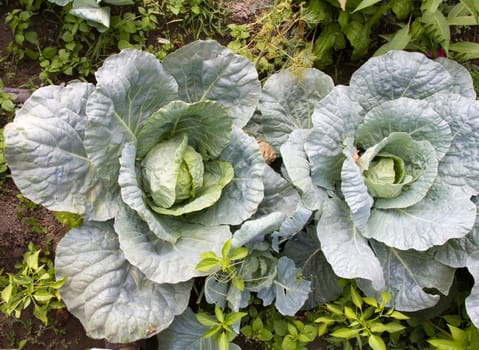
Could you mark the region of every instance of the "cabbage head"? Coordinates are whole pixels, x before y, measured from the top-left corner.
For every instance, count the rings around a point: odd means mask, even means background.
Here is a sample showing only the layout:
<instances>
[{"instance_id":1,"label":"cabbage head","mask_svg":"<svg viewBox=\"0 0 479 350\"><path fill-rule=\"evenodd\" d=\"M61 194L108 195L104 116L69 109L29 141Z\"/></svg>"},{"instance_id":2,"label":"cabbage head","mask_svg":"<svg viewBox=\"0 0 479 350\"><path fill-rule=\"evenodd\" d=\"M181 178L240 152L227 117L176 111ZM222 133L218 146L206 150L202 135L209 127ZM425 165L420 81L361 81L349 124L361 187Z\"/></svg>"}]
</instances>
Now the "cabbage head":
<instances>
[{"instance_id":1,"label":"cabbage head","mask_svg":"<svg viewBox=\"0 0 479 350\"><path fill-rule=\"evenodd\" d=\"M96 74L96 83L73 82L65 86L49 86L38 89L17 113L14 121L5 127L5 153L15 184L26 197L54 211L66 211L79 214L84 218L83 224L67 233L57 246L55 262L57 277L67 277L61 295L69 310L80 319L90 337L107 339L111 342L129 342L158 333L169 326L175 317L186 310L194 277L204 275L195 269L203 251L213 251L219 254L224 243L231 238L231 226L241 224L255 213L264 195L263 176L265 165L255 140L241 130L254 113L260 94L260 84L253 64L213 41L198 41L179 49L161 62L152 54L129 49L107 58Z\"/></svg>"},{"instance_id":2,"label":"cabbage head","mask_svg":"<svg viewBox=\"0 0 479 350\"><path fill-rule=\"evenodd\" d=\"M338 85L325 97L317 102L311 115L311 128L295 128L280 147L286 173L296 187L301 190L304 204L318 214L316 232L323 254L337 276L358 280L358 284L370 295L386 289L393 295L392 305L399 310L412 311L433 307L442 295L448 295L454 276L455 268L463 266L475 266L471 271L477 271L478 264L471 262L471 255L477 245L475 237L476 205L471 199L479 192L479 103L476 99L471 77L465 68L450 60L442 59L434 61L421 54L402 51L392 51L384 55L371 58L352 75L349 86ZM477 304L477 296L471 295L470 300ZM470 301L468 310L471 317L473 308ZM479 326L478 311L474 323Z\"/></svg>"}]
</instances>

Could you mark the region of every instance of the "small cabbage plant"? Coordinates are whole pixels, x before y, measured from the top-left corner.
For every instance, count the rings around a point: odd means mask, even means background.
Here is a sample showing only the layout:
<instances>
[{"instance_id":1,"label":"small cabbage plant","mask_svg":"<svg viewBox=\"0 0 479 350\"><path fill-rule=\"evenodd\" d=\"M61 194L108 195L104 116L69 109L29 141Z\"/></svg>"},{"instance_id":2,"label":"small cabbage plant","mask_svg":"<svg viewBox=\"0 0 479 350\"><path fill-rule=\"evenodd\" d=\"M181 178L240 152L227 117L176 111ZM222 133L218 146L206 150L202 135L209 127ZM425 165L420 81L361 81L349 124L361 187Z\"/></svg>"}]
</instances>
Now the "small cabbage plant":
<instances>
[{"instance_id":1,"label":"small cabbage plant","mask_svg":"<svg viewBox=\"0 0 479 350\"><path fill-rule=\"evenodd\" d=\"M256 140L241 130L254 113L260 94L260 83L253 64L213 41L198 41L179 49L160 63L153 54L127 49L108 58L96 74L96 84L74 82L64 86L49 86L38 89L17 113L14 121L5 127L5 152L15 183L26 197L54 211L66 211L79 214L84 218L83 225L67 233L57 246L55 263L57 278L67 277L61 295L69 310L80 319L90 337L107 339L111 342L127 342L151 336L167 328L187 308L194 277L206 275L196 269L202 252L211 251L219 254L225 242L231 239L232 228L253 216L264 197L263 175L265 168Z\"/></svg>"},{"instance_id":2,"label":"small cabbage plant","mask_svg":"<svg viewBox=\"0 0 479 350\"><path fill-rule=\"evenodd\" d=\"M477 254L476 206L472 198L479 192L479 103L476 99L471 77L465 68L448 59L431 60L421 54L399 51L392 51L382 56L371 58L351 76L350 86L337 85L325 98L318 101L309 117L311 126L294 127L287 137L275 131L292 129L280 118L270 119L278 110L271 101L271 93L263 94L261 105L265 137L280 150L286 175L301 192L305 206L316 211L317 224L315 229L317 244L336 275L342 278L356 279L363 290L372 296L385 289L393 295L393 307L399 310L412 311L434 307L441 295L448 295L454 276L455 268L467 266L475 278L479 278ZM475 324L479 325L478 287L474 287L473 292L467 301L468 311ZM310 234L301 241L313 241Z\"/></svg>"}]
</instances>

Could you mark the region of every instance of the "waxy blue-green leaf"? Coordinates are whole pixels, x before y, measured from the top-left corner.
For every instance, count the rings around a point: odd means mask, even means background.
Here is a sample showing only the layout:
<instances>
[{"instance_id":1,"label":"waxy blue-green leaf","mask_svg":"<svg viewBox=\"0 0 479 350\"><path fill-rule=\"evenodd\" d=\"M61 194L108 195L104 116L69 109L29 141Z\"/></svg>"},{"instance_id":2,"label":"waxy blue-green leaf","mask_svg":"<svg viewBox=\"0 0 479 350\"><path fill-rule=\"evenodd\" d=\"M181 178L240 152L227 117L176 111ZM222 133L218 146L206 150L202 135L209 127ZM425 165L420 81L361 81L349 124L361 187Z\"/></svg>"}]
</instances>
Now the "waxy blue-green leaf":
<instances>
[{"instance_id":1,"label":"waxy blue-green leaf","mask_svg":"<svg viewBox=\"0 0 479 350\"><path fill-rule=\"evenodd\" d=\"M197 214L191 216L192 221L209 225L214 225L229 224L236 225L251 217L256 211L263 198L264 185L263 184L263 177L265 164L255 140L237 127L233 126L233 130L230 144L228 145L218 157L217 160L230 163L234 169L234 177L228 185L223 188L220 199L212 206Z\"/></svg>"},{"instance_id":2,"label":"waxy blue-green leaf","mask_svg":"<svg viewBox=\"0 0 479 350\"><path fill-rule=\"evenodd\" d=\"M85 149L85 132L86 126L85 107L86 101L93 90L93 85L85 83L73 83L65 87L51 86L39 89L26 101L22 109L18 111L14 122L4 128L5 146L5 156L16 185L25 197L52 210L72 212L93 220L106 220L113 217L118 207L118 189L116 184L102 179L98 173L98 169L87 156Z\"/></svg>"},{"instance_id":3,"label":"waxy blue-green leaf","mask_svg":"<svg viewBox=\"0 0 479 350\"><path fill-rule=\"evenodd\" d=\"M72 15L82 19L86 21L91 25L95 27L98 31L102 33L109 29L110 25L110 7L101 7L96 0L73 0L73 5L69 12ZM60 1L54 1L57 3Z\"/></svg>"},{"instance_id":4,"label":"waxy blue-green leaf","mask_svg":"<svg viewBox=\"0 0 479 350\"><path fill-rule=\"evenodd\" d=\"M215 41L196 41L184 46L167 56L163 62L165 67L175 78L178 83L180 99L187 102L194 102L204 100L216 101L225 106L234 120L234 125L241 127L245 126L255 111L260 95L261 87L254 64L247 59L222 46Z\"/></svg>"},{"instance_id":5,"label":"waxy blue-green leaf","mask_svg":"<svg viewBox=\"0 0 479 350\"><path fill-rule=\"evenodd\" d=\"M441 161L439 165L439 173L442 180L450 184L462 187L467 187L471 195L479 193L479 176L476 175L479 170L479 148L475 146L479 143L479 103L474 99L469 99L453 94L446 95L436 95L431 98L431 103L436 111L450 126L453 137L449 151Z\"/></svg>"},{"instance_id":6,"label":"waxy blue-green leaf","mask_svg":"<svg viewBox=\"0 0 479 350\"><path fill-rule=\"evenodd\" d=\"M204 101L193 103L187 103L180 101L173 101L152 114L138 134L138 157L143 158L159 142L170 139L177 135L186 134L188 137L188 144L201 154L205 161L214 158L219 155L230 141L232 129L232 117L228 112L221 104L210 101Z\"/></svg>"},{"instance_id":7,"label":"waxy blue-green leaf","mask_svg":"<svg viewBox=\"0 0 479 350\"><path fill-rule=\"evenodd\" d=\"M264 305L268 305L273 297L275 300L275 307L282 315L294 316L300 309L306 301L311 290L310 286L310 282L303 279L300 274L300 270L295 267L294 261L285 256L279 258L277 275L270 288L264 288L257 293L258 297L263 300Z\"/></svg>"},{"instance_id":8,"label":"waxy blue-green leaf","mask_svg":"<svg viewBox=\"0 0 479 350\"><path fill-rule=\"evenodd\" d=\"M174 243L160 240L154 233L150 232L146 223L130 209L122 206L115 220L114 228L118 235L121 249L130 263L143 272L148 279L157 283L176 283L185 281L204 274L195 269L201 259L200 254L206 251L213 251L218 255L226 241L232 237L228 225L216 226L205 226L194 224L183 223L179 221L162 221L163 227L172 235L178 238Z\"/></svg>"},{"instance_id":9,"label":"waxy blue-green leaf","mask_svg":"<svg viewBox=\"0 0 479 350\"><path fill-rule=\"evenodd\" d=\"M144 197L145 195L141 187L141 182L138 181L141 179L141 171L136 168L136 147L134 143L128 143L124 145L119 161L121 166L119 172L118 182L121 189L121 197L124 203L136 212L147 224L150 230L160 239L170 242L174 242L179 238L172 232L168 232L160 220L160 216L150 209L147 205Z\"/></svg>"},{"instance_id":10,"label":"waxy blue-green leaf","mask_svg":"<svg viewBox=\"0 0 479 350\"><path fill-rule=\"evenodd\" d=\"M169 328L158 335L157 338L158 343L162 349L175 350L220 350L218 343L213 337L208 338L204 338L203 334L209 329L199 323L193 311L188 307L183 314L175 318L175 320ZM233 343L229 343L229 350L241 350L240 347Z\"/></svg>"},{"instance_id":11,"label":"waxy blue-green leaf","mask_svg":"<svg viewBox=\"0 0 479 350\"><path fill-rule=\"evenodd\" d=\"M342 86L337 86L332 90L330 94L320 101L316 106L312 116L313 126L310 133L306 137L304 147L308 158L310 162L311 174L314 184L327 189L333 189L339 182L342 163L344 159L344 155L342 151L343 143L346 138L355 136L356 129L362 120L360 113L360 108L358 104L352 101L350 97L349 88Z\"/></svg>"},{"instance_id":12,"label":"waxy blue-green leaf","mask_svg":"<svg viewBox=\"0 0 479 350\"><path fill-rule=\"evenodd\" d=\"M323 254L318 238L314 229L308 229L306 232L302 232L287 241L282 254L293 260L297 267L301 268L303 277L307 280L311 282L311 292L304 306L305 310L314 308L318 305L335 299L342 291L339 282L339 277L333 271L330 265Z\"/></svg>"},{"instance_id":13,"label":"waxy blue-green leaf","mask_svg":"<svg viewBox=\"0 0 479 350\"><path fill-rule=\"evenodd\" d=\"M370 247L367 240L362 236L358 229L354 224L350 216L350 210L344 202L336 198L333 198L326 201L320 218L317 225L317 234L323 253L337 276L349 279L359 278L371 281L375 290L382 290L384 283L383 271L381 265L374 252Z\"/></svg>"},{"instance_id":14,"label":"waxy blue-green leaf","mask_svg":"<svg viewBox=\"0 0 479 350\"><path fill-rule=\"evenodd\" d=\"M457 62L443 57L439 57L434 60L441 64L448 71L451 76L453 80L453 84L449 89L449 93L456 93L461 95L464 97L475 100L476 98L476 94L472 77L468 70L463 66Z\"/></svg>"},{"instance_id":15,"label":"waxy blue-green leaf","mask_svg":"<svg viewBox=\"0 0 479 350\"><path fill-rule=\"evenodd\" d=\"M341 171L341 192L344 196L344 199L351 211L351 218L355 226L360 230L364 229L368 221L373 203L373 199L369 193L359 167L356 163L354 158L356 155L357 150L352 143L354 141L350 138L347 138L344 143L343 152L345 156Z\"/></svg>"},{"instance_id":16,"label":"waxy blue-green leaf","mask_svg":"<svg viewBox=\"0 0 479 350\"><path fill-rule=\"evenodd\" d=\"M434 306L439 300L440 296L427 293L423 289L436 289L446 296L452 284L455 270L434 260L433 253L429 252L418 252L413 250L407 251L402 251L371 240L372 246L380 262L384 269L384 274L387 290L393 295L392 306L396 309L402 311L414 311Z\"/></svg>"},{"instance_id":17,"label":"waxy blue-green leaf","mask_svg":"<svg viewBox=\"0 0 479 350\"><path fill-rule=\"evenodd\" d=\"M278 230L281 226L286 217L284 213L278 212L273 212L268 215L261 216L257 219L251 220L244 222L240 228L236 231L234 233L232 241L232 247L238 247L243 246L250 242L250 241L259 239L261 242L266 234L270 234Z\"/></svg>"},{"instance_id":18,"label":"waxy blue-green leaf","mask_svg":"<svg viewBox=\"0 0 479 350\"><path fill-rule=\"evenodd\" d=\"M157 284L145 278L143 274L126 260L119 246L118 239L111 222L86 222L81 227L72 230L61 240L56 249L55 267L57 279L68 277L60 292L63 300L71 313L81 321L88 335L93 338L105 338L114 343L125 343L148 337L160 332L169 326L176 315L180 314L187 308L192 283Z\"/></svg>"},{"instance_id":19,"label":"waxy blue-green leaf","mask_svg":"<svg viewBox=\"0 0 479 350\"><path fill-rule=\"evenodd\" d=\"M356 99L366 112L375 107L380 105L384 102L404 97L408 97L419 100L423 99L436 93L442 91L448 91L455 83L446 69L440 64L429 59L424 54L401 51L390 51L384 55L371 58L354 73L351 78L350 83L351 92L350 97Z\"/></svg>"},{"instance_id":20,"label":"waxy blue-green leaf","mask_svg":"<svg viewBox=\"0 0 479 350\"><path fill-rule=\"evenodd\" d=\"M425 140L432 144L435 150L438 161L448 152L452 138L451 130L447 122L441 118L439 114L435 112L430 103L423 100L416 100L408 98L399 98L392 101L387 101L372 109L366 114L363 122L358 128L356 134L356 143L364 149L372 147L380 142L391 134L391 132L403 132L407 133L415 140L420 141Z\"/></svg>"},{"instance_id":21,"label":"waxy blue-green leaf","mask_svg":"<svg viewBox=\"0 0 479 350\"><path fill-rule=\"evenodd\" d=\"M479 282L479 254L474 254L469 257L467 267L469 272L473 277L475 282L468 297L466 298L465 303L467 313L469 317L475 326L475 327L479 327Z\"/></svg>"},{"instance_id":22,"label":"waxy blue-green leaf","mask_svg":"<svg viewBox=\"0 0 479 350\"><path fill-rule=\"evenodd\" d=\"M325 190L318 187L313 183L310 172L310 164L304 148L304 143L307 136L311 130L297 129L290 134L288 141L281 146L281 153L283 161L288 177L293 185L301 192L302 200L305 207L311 210L317 210L321 208L323 202L327 195Z\"/></svg>"},{"instance_id":23,"label":"waxy blue-green leaf","mask_svg":"<svg viewBox=\"0 0 479 350\"><path fill-rule=\"evenodd\" d=\"M264 84L258 108L261 113L261 123L265 137L269 144L278 152L280 147L287 139L291 131L295 129L307 129L312 127L312 123L311 116L313 112L314 106L332 90L334 86L333 80L327 74L313 68L295 71L285 70L279 72L269 77Z\"/></svg>"},{"instance_id":24,"label":"waxy blue-green leaf","mask_svg":"<svg viewBox=\"0 0 479 350\"><path fill-rule=\"evenodd\" d=\"M88 156L98 168L102 177L112 180L118 176L119 166L118 159L124 144L128 142L136 142L137 135L148 118L160 108L177 98L178 85L172 76L167 72L153 54L135 50L125 49L118 54L111 56L105 60L102 66L96 73L97 84L96 89L89 97L86 110L88 121L88 126L86 130L85 146Z\"/></svg>"},{"instance_id":25,"label":"waxy blue-green leaf","mask_svg":"<svg viewBox=\"0 0 479 350\"><path fill-rule=\"evenodd\" d=\"M420 251L424 251L437 245L441 245L452 238L460 238L466 236L472 228L476 217L476 207L468 195L456 187L436 182L422 201L408 208L388 209L373 209L367 225L367 230L362 234L368 238L373 238L391 247L403 250L414 249Z\"/></svg>"}]
</instances>

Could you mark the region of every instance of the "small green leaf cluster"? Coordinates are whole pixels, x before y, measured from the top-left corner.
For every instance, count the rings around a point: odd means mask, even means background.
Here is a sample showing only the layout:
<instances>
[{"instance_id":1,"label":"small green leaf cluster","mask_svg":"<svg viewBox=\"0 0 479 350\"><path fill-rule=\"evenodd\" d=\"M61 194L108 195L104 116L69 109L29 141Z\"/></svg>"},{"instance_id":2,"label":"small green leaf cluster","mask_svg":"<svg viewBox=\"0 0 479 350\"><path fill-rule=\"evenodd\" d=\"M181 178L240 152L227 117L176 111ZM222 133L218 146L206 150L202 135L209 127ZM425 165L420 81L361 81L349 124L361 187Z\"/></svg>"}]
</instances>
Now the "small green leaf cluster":
<instances>
[{"instance_id":1,"label":"small green leaf cluster","mask_svg":"<svg viewBox=\"0 0 479 350\"><path fill-rule=\"evenodd\" d=\"M200 254L201 260L196 266L196 270L201 272L208 273L220 271L224 273L221 276L217 275L220 280L226 283L230 281L235 287L241 291L244 290L244 279L240 276L238 266L241 262L248 254L248 249L245 247L237 247L232 249L232 240L230 239L223 244L222 252L222 256L217 256L215 252L209 251Z\"/></svg>"},{"instance_id":2,"label":"small green leaf cluster","mask_svg":"<svg viewBox=\"0 0 479 350\"><path fill-rule=\"evenodd\" d=\"M479 331L471 322L465 313L458 312L458 314L444 315L439 317L438 324L446 322L447 331L434 324L435 328L434 327L435 332L426 341L436 349L439 350L471 350L479 348Z\"/></svg>"},{"instance_id":3,"label":"small green leaf cluster","mask_svg":"<svg viewBox=\"0 0 479 350\"><path fill-rule=\"evenodd\" d=\"M236 336L237 332L234 330L234 326L240 322L243 317L248 314L245 312L230 312L225 314L221 307L215 304L214 314L215 312L215 318L206 313L197 313L196 317L199 323L208 328L203 335L203 338L209 338L213 337L216 341L220 350L228 350L231 342Z\"/></svg>"},{"instance_id":4,"label":"small green leaf cluster","mask_svg":"<svg viewBox=\"0 0 479 350\"><path fill-rule=\"evenodd\" d=\"M28 247L28 251L24 253L23 261L15 266L18 271L17 273L8 273L0 276L0 287L2 287L0 305L0 310L9 317L12 313L16 318L20 318L22 311L26 309L33 304L33 315L45 324L48 324L48 311L65 307L60 297L59 290L66 280L55 280L53 262L46 256L40 256L41 249L37 249L31 241Z\"/></svg>"},{"instance_id":5,"label":"small green leaf cluster","mask_svg":"<svg viewBox=\"0 0 479 350\"><path fill-rule=\"evenodd\" d=\"M230 11L223 1L207 0L163 0L161 6L163 15L167 23L173 21L179 24L183 31L189 36L196 40L203 36L210 37L225 36L227 18L230 13Z\"/></svg>"},{"instance_id":6,"label":"small green leaf cluster","mask_svg":"<svg viewBox=\"0 0 479 350\"><path fill-rule=\"evenodd\" d=\"M39 206L21 194L17 194L17 199L19 200L19 204L17 208L17 218L22 220L24 224L28 225L32 232L39 233L45 233L49 230L40 224L36 218L32 215L34 210L38 208Z\"/></svg>"},{"instance_id":7,"label":"small green leaf cluster","mask_svg":"<svg viewBox=\"0 0 479 350\"><path fill-rule=\"evenodd\" d=\"M256 305L260 300L254 300L248 309L248 316L245 318L241 332L247 339L264 344L268 349L279 350L307 350L306 346L317 338L318 334L318 326L310 319L302 319L283 315L277 311L274 307L270 307L259 309Z\"/></svg>"},{"instance_id":8,"label":"small green leaf cluster","mask_svg":"<svg viewBox=\"0 0 479 350\"><path fill-rule=\"evenodd\" d=\"M345 344L349 344L348 348L352 349L349 340L354 339L361 349L364 339L366 339L371 349L376 350L383 350L387 349L384 339L388 334L397 334L404 331L406 327L400 322L409 319L409 317L391 308L385 308L391 299L390 293L386 291L381 293L381 301L379 302L375 298L361 296L353 282L349 288L344 288L343 297L333 303L328 303L320 308L324 308L325 314L315 319L315 322L319 324L319 336L328 334L333 343L340 342Z\"/></svg>"},{"instance_id":9,"label":"small green leaf cluster","mask_svg":"<svg viewBox=\"0 0 479 350\"><path fill-rule=\"evenodd\" d=\"M4 128L0 129L0 182L3 181L4 178L6 174L8 168L7 163L5 159L4 152L4 142L3 129Z\"/></svg>"},{"instance_id":10,"label":"small green leaf cluster","mask_svg":"<svg viewBox=\"0 0 479 350\"><path fill-rule=\"evenodd\" d=\"M80 215L68 212L55 212L54 215L55 219L64 226L68 228L68 230L79 227L83 222L83 218Z\"/></svg>"},{"instance_id":11,"label":"small green leaf cluster","mask_svg":"<svg viewBox=\"0 0 479 350\"><path fill-rule=\"evenodd\" d=\"M15 102L16 95L11 93L5 92L3 91L4 85L4 83L2 79L0 79L0 115L5 114L8 116L13 114L13 113L15 109Z\"/></svg>"}]
</instances>

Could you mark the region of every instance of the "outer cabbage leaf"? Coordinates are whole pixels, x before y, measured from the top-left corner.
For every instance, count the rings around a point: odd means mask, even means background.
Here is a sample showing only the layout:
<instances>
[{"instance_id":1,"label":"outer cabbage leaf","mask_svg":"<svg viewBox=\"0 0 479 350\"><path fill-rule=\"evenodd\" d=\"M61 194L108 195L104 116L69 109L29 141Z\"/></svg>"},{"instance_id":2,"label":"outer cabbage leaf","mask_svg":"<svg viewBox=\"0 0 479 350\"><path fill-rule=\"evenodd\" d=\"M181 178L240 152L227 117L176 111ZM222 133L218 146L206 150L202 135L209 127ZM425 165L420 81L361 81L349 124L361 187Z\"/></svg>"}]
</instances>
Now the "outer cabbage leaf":
<instances>
[{"instance_id":1,"label":"outer cabbage leaf","mask_svg":"<svg viewBox=\"0 0 479 350\"><path fill-rule=\"evenodd\" d=\"M341 191L344 196L344 199L348 205L351 211L351 218L354 223L360 230L364 229L368 221L373 203L373 199L369 194L363 177L359 167L356 163L354 157L356 154L356 149L352 144L352 139L348 138L345 142L343 151L346 157L343 163L341 171Z\"/></svg>"},{"instance_id":2,"label":"outer cabbage leaf","mask_svg":"<svg viewBox=\"0 0 479 350\"><path fill-rule=\"evenodd\" d=\"M147 224L133 211L123 206L115 219L114 229L118 234L121 249L131 264L135 266L145 274L147 278L157 283L176 283L186 281L205 274L198 272L195 267L200 261L200 253L206 251L213 251L217 254L220 254L222 246L232 236L228 226L205 226L197 224L190 224L177 221L163 221L162 223L166 230L178 238L174 243L159 240L157 236L148 230Z\"/></svg>"},{"instance_id":3,"label":"outer cabbage leaf","mask_svg":"<svg viewBox=\"0 0 479 350\"><path fill-rule=\"evenodd\" d=\"M161 285L149 280L136 268L127 261L120 249L117 237L110 222L86 222L82 226L67 233L57 246L55 264L57 278L68 277L60 291L62 298L70 311L81 321L89 336L93 338L105 338L109 341L117 343L130 342L156 334L169 326L176 315L180 314L187 308L192 283L165 284Z\"/></svg>"},{"instance_id":4,"label":"outer cabbage leaf","mask_svg":"<svg viewBox=\"0 0 479 350\"><path fill-rule=\"evenodd\" d=\"M152 114L138 134L138 146L137 155L142 158L158 143L164 140L169 139L177 135L186 134L188 137L188 144L201 154L204 160L213 159L219 155L230 141L232 129L232 118L224 107L220 104L215 102L209 101L196 102L191 104L180 101L173 101L156 112Z\"/></svg>"},{"instance_id":5,"label":"outer cabbage leaf","mask_svg":"<svg viewBox=\"0 0 479 350\"><path fill-rule=\"evenodd\" d=\"M309 297L303 307L306 309L310 309L314 308L318 305L332 300L341 294L342 290L339 284L339 278L333 271L330 264L327 261L323 253L316 234L313 230L307 230L288 240L282 254L293 260L296 266L301 268L304 278L311 282L311 292Z\"/></svg>"},{"instance_id":6,"label":"outer cabbage leaf","mask_svg":"<svg viewBox=\"0 0 479 350\"><path fill-rule=\"evenodd\" d=\"M264 305L269 305L275 298L275 306L280 313L284 315L293 316L296 314L306 301L311 290L310 287L311 283L303 279L298 279L298 274L300 270L296 268L293 261L287 257L285 255L279 259L277 277L270 288L264 288L259 291L257 295L263 300Z\"/></svg>"},{"instance_id":7,"label":"outer cabbage leaf","mask_svg":"<svg viewBox=\"0 0 479 350\"><path fill-rule=\"evenodd\" d=\"M434 109L450 126L453 137L449 151L441 161L439 168L439 172L441 179L448 183L462 187L469 186L471 195L479 193L479 176L475 175L479 172L479 148L475 145L479 145L479 102L453 94L446 95L440 94L432 97L430 100Z\"/></svg>"},{"instance_id":8,"label":"outer cabbage leaf","mask_svg":"<svg viewBox=\"0 0 479 350\"><path fill-rule=\"evenodd\" d=\"M427 293L422 289L428 288L431 289L435 288L444 295L447 295L452 284L455 270L434 260L433 252L401 251L384 245L371 239L372 246L384 269L384 274L388 291L392 294L393 298L392 304L394 308L403 311L416 311L434 306L439 300L440 296Z\"/></svg>"},{"instance_id":9,"label":"outer cabbage leaf","mask_svg":"<svg viewBox=\"0 0 479 350\"><path fill-rule=\"evenodd\" d=\"M85 20L91 25L95 27L100 33L104 32L109 29L110 23L110 7L101 7L96 0L74 0L73 5L69 13L72 15ZM54 1L58 4L59 1ZM61 6L65 6L65 4Z\"/></svg>"},{"instance_id":10,"label":"outer cabbage leaf","mask_svg":"<svg viewBox=\"0 0 479 350\"><path fill-rule=\"evenodd\" d=\"M279 150L281 145L286 141L291 131L295 129L307 129L312 127L312 122L311 117L315 104L328 94L332 90L334 86L333 80L327 74L313 68L298 71L284 70L269 77L264 84L261 97L258 108L261 112L261 121L264 134L266 139L271 146L277 151Z\"/></svg>"},{"instance_id":11,"label":"outer cabbage leaf","mask_svg":"<svg viewBox=\"0 0 479 350\"><path fill-rule=\"evenodd\" d=\"M204 339L203 334L209 329L198 322L194 313L189 307L183 314L177 317L169 328L158 335L157 338L159 346L158 350L168 349L169 350L219 350L218 344L212 337ZM242 350L236 344L230 343L230 350Z\"/></svg>"},{"instance_id":12,"label":"outer cabbage leaf","mask_svg":"<svg viewBox=\"0 0 479 350\"><path fill-rule=\"evenodd\" d=\"M337 86L322 100L316 106L312 118L314 128L306 137L304 148L310 161L311 176L315 185L328 189L334 189L334 186L339 182L342 163L344 159L344 155L342 151L344 140L348 137L354 138L357 127L362 120L359 113L360 109L359 105L350 99L349 88L342 86Z\"/></svg>"},{"instance_id":13,"label":"outer cabbage leaf","mask_svg":"<svg viewBox=\"0 0 479 350\"><path fill-rule=\"evenodd\" d=\"M475 326L475 327L479 327L479 266L479 255L475 254L470 257L467 266L469 271L474 279L475 283L471 290L470 295L466 299L465 304L468 315Z\"/></svg>"},{"instance_id":14,"label":"outer cabbage leaf","mask_svg":"<svg viewBox=\"0 0 479 350\"><path fill-rule=\"evenodd\" d=\"M243 223L241 227L236 231L234 233L232 240L232 247L238 247L243 246L247 244L252 241L257 240L262 241L265 235L273 232L280 229L281 225L285 219L285 214L278 212L274 212L267 215L261 216L260 218L253 220L249 220Z\"/></svg>"},{"instance_id":15,"label":"outer cabbage leaf","mask_svg":"<svg viewBox=\"0 0 479 350\"><path fill-rule=\"evenodd\" d=\"M409 97L414 99L421 100L434 94L440 92L445 92L454 87L455 83L449 73L444 66L429 59L424 54L401 51L395 51L393 50L381 56L371 58L356 71L351 77L350 82L352 97L358 101L363 108L367 111L385 102L403 97Z\"/></svg>"},{"instance_id":16,"label":"outer cabbage leaf","mask_svg":"<svg viewBox=\"0 0 479 350\"><path fill-rule=\"evenodd\" d=\"M419 141L424 140L430 142L434 147L438 160L442 159L449 149L452 138L451 131L447 122L443 120L439 114L435 112L429 103L425 101L421 101L405 98L398 98L396 100L385 102L367 113L362 124L358 128L356 134L356 143L364 149L374 146L393 132L404 132L409 134L415 140Z\"/></svg>"},{"instance_id":17,"label":"outer cabbage leaf","mask_svg":"<svg viewBox=\"0 0 479 350\"><path fill-rule=\"evenodd\" d=\"M99 169L101 176L114 182L118 175L119 167L118 159L123 145L128 142L135 142L138 134L147 119L160 108L177 98L177 83L171 75L167 73L160 62L152 54L135 50L125 49L118 54L111 56L105 60L102 66L96 73L97 84L96 89L89 98L87 105L88 126L86 130L85 146L88 156Z\"/></svg>"},{"instance_id":18,"label":"outer cabbage leaf","mask_svg":"<svg viewBox=\"0 0 479 350\"><path fill-rule=\"evenodd\" d=\"M420 251L426 250L436 245L441 245L451 238L460 238L466 236L472 228L476 217L476 207L467 194L460 189L440 182L436 182L423 200L411 207L394 209L373 209L367 225L367 231L363 232L364 237L373 238L391 247L403 250L414 249Z\"/></svg>"},{"instance_id":19,"label":"outer cabbage leaf","mask_svg":"<svg viewBox=\"0 0 479 350\"><path fill-rule=\"evenodd\" d=\"M288 141L281 146L281 153L284 165L287 172L286 176L290 179L291 183L301 192L303 202L305 207L311 210L317 210L321 208L323 202L326 197L326 191L317 187L313 182L310 173L310 164L304 148L304 140L311 130L297 129L290 134Z\"/></svg>"},{"instance_id":20,"label":"outer cabbage leaf","mask_svg":"<svg viewBox=\"0 0 479 350\"><path fill-rule=\"evenodd\" d=\"M86 100L93 90L93 85L84 83L73 83L65 87L51 86L38 89L25 103L22 109L18 111L14 122L7 125L4 130L5 142L5 155L14 180L23 195L35 202L55 211L66 211L76 213L93 220L106 220L113 217L118 208L117 200L119 192L115 183L101 179L97 168L88 158L84 148L86 123L85 110Z\"/></svg>"},{"instance_id":21,"label":"outer cabbage leaf","mask_svg":"<svg viewBox=\"0 0 479 350\"><path fill-rule=\"evenodd\" d=\"M476 99L476 94L472 77L468 70L463 66L457 62L443 57L439 57L434 60L444 66L451 76L453 80L453 85L448 89L447 93L456 93L461 95L467 98L474 100Z\"/></svg>"},{"instance_id":22,"label":"outer cabbage leaf","mask_svg":"<svg viewBox=\"0 0 479 350\"><path fill-rule=\"evenodd\" d=\"M227 108L234 121L234 125L241 127L245 126L255 111L260 95L261 88L257 73L253 63L241 56L235 54L215 41L195 41L179 49L167 56L163 62L164 66L175 78L179 85L179 94L181 99L187 102L193 102L203 100L217 101Z\"/></svg>"},{"instance_id":23,"label":"outer cabbage leaf","mask_svg":"<svg viewBox=\"0 0 479 350\"><path fill-rule=\"evenodd\" d=\"M234 178L223 190L220 199L212 206L197 214L192 214L188 217L193 221L207 225L214 225L227 224L236 225L251 217L256 211L263 198L263 193L264 189L263 178L265 164L255 140L240 129L234 126L230 143L219 156L216 160L227 162L233 165L234 171Z\"/></svg>"},{"instance_id":24,"label":"outer cabbage leaf","mask_svg":"<svg viewBox=\"0 0 479 350\"><path fill-rule=\"evenodd\" d=\"M322 214L317 225L317 235L320 242L323 253L337 276L349 279L359 278L371 281L372 285L375 290L382 290L385 284L381 265L374 252L370 247L367 240L360 234L350 217L350 211L344 202L336 198L326 200Z\"/></svg>"}]
</instances>

